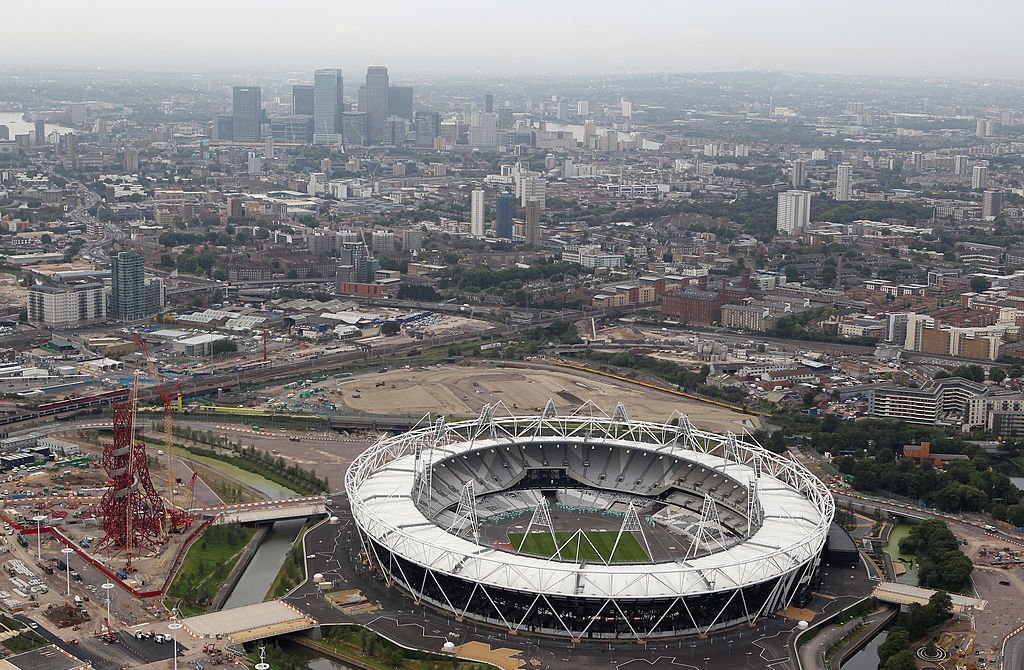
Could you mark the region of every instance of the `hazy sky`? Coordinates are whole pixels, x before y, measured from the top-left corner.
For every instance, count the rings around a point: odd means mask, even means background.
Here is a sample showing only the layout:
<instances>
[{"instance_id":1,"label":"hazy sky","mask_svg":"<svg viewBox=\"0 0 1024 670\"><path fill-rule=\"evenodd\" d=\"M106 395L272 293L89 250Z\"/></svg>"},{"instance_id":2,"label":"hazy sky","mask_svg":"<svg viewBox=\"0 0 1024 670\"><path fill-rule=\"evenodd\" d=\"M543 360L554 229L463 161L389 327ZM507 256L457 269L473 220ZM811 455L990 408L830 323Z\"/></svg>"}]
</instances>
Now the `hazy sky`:
<instances>
[{"instance_id":1,"label":"hazy sky","mask_svg":"<svg viewBox=\"0 0 1024 670\"><path fill-rule=\"evenodd\" d=\"M462 1L458 0L172 0L108 0L29 2L19 0L3 3L2 70L9 73L26 64L66 67L248 73L339 67L354 75L370 63L390 65L394 78L428 73L483 74L666 72L754 69L770 69L828 73L1021 78L1021 49L1018 31L1024 17L1024 4L1018 0L699 0L634 0L630 2L563 0Z\"/></svg>"}]
</instances>

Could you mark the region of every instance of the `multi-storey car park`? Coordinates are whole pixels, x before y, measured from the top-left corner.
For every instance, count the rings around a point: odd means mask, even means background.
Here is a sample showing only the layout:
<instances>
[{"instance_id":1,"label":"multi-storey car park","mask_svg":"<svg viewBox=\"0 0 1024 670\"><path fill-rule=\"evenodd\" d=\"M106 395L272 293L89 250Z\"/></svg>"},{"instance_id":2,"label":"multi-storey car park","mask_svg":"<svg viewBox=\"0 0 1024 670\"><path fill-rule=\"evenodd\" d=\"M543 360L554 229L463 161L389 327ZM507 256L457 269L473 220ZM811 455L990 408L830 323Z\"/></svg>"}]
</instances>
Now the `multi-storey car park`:
<instances>
[{"instance_id":1,"label":"multi-storey car park","mask_svg":"<svg viewBox=\"0 0 1024 670\"><path fill-rule=\"evenodd\" d=\"M663 424L630 420L621 404L610 417L588 402L570 416L559 415L550 401L540 415L514 416L502 406L485 406L478 419L449 423L442 419L378 442L356 459L346 474L346 488L367 560L389 585L400 587L416 602L450 611L456 617L499 626L513 632L563 636L575 639L643 639L707 633L744 623L805 601L817 578L819 563L834 514L834 502L825 485L797 462L730 434L715 434L696 429L683 414Z\"/></svg>"}]
</instances>

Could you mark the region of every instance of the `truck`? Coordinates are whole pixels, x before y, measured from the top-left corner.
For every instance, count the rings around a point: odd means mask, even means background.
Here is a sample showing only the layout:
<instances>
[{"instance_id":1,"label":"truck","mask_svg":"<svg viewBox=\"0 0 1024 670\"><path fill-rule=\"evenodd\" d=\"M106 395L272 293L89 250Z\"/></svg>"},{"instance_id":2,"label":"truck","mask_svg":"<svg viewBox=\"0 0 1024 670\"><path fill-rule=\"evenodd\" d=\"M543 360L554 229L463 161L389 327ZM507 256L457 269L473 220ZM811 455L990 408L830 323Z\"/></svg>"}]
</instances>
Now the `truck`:
<instances>
[{"instance_id":1,"label":"truck","mask_svg":"<svg viewBox=\"0 0 1024 670\"><path fill-rule=\"evenodd\" d=\"M17 539L18 544L24 548L28 548L28 542L25 537L21 534L18 534L16 539Z\"/></svg>"},{"instance_id":2,"label":"truck","mask_svg":"<svg viewBox=\"0 0 1024 670\"><path fill-rule=\"evenodd\" d=\"M125 571L118 571L114 573L117 578L122 580L127 579L128 575Z\"/></svg>"}]
</instances>

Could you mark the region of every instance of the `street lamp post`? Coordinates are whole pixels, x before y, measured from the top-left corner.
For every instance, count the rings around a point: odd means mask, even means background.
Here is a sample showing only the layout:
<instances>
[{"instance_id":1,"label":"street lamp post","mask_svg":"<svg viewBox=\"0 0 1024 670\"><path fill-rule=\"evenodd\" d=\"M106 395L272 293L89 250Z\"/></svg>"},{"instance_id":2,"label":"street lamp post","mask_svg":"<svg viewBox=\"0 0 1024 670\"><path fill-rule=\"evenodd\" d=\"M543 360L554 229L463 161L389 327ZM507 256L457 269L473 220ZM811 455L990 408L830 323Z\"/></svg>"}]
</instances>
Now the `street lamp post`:
<instances>
[{"instance_id":1,"label":"street lamp post","mask_svg":"<svg viewBox=\"0 0 1024 670\"><path fill-rule=\"evenodd\" d=\"M108 630L109 630L110 615L111 589L113 589L115 585L109 581L105 583L100 586L105 590L106 594L106 619Z\"/></svg>"},{"instance_id":2,"label":"street lamp post","mask_svg":"<svg viewBox=\"0 0 1024 670\"><path fill-rule=\"evenodd\" d=\"M71 595L70 586L70 555L75 551L69 547L65 547L61 549L61 551L65 558L64 558L66 570L67 588L67 595L70 596Z\"/></svg>"},{"instance_id":3,"label":"street lamp post","mask_svg":"<svg viewBox=\"0 0 1024 670\"><path fill-rule=\"evenodd\" d=\"M177 631L182 628L182 624L175 621L169 624L168 628L172 631L173 651L173 670L177 670L178 665L177 662L178 658L177 645Z\"/></svg>"},{"instance_id":4,"label":"street lamp post","mask_svg":"<svg viewBox=\"0 0 1024 670\"><path fill-rule=\"evenodd\" d=\"M31 518L36 522L37 528L37 560L41 560L41 522L48 518L44 515L37 515Z\"/></svg>"}]
</instances>

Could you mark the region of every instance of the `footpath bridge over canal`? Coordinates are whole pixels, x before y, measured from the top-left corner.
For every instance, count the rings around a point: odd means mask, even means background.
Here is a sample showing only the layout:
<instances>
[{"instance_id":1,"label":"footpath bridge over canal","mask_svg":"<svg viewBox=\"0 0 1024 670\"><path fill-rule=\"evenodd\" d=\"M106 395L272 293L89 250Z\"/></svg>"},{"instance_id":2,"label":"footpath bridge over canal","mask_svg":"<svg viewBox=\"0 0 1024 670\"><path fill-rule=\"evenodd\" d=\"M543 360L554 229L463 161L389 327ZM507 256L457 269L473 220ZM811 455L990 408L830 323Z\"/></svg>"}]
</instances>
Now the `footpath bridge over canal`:
<instances>
[{"instance_id":1,"label":"footpath bridge over canal","mask_svg":"<svg viewBox=\"0 0 1024 670\"><path fill-rule=\"evenodd\" d=\"M324 495L292 498L190 509L193 516L211 518L213 526L234 523L261 523L323 515L327 513L327 500Z\"/></svg>"}]
</instances>

